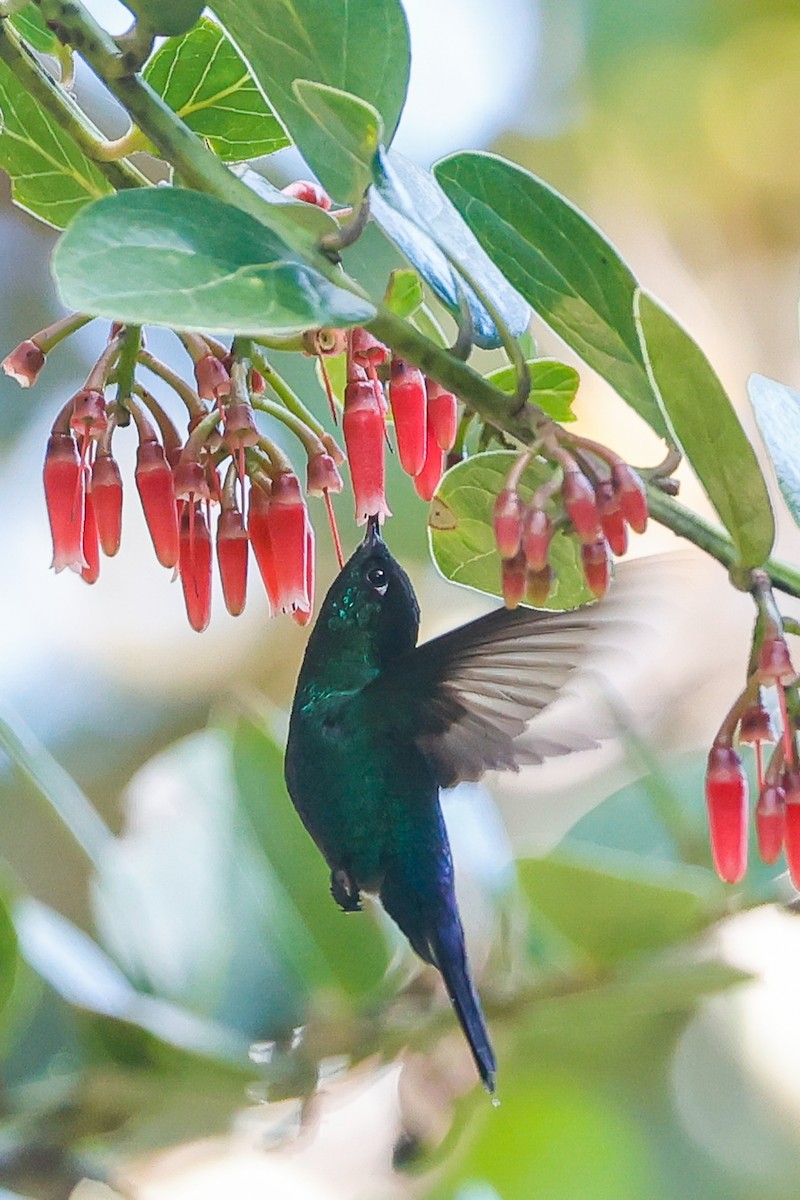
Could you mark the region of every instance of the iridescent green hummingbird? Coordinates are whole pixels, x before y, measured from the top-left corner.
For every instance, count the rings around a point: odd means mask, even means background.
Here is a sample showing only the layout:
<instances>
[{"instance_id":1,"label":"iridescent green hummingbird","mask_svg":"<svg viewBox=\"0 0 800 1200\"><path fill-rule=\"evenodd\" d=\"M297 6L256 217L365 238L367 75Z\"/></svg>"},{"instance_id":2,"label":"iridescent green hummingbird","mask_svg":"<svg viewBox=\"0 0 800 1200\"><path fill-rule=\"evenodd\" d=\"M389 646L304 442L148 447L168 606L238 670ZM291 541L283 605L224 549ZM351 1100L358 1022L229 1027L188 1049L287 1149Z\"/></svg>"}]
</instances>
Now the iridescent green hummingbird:
<instances>
[{"instance_id":1,"label":"iridescent green hummingbird","mask_svg":"<svg viewBox=\"0 0 800 1200\"><path fill-rule=\"evenodd\" d=\"M286 782L297 811L330 867L332 896L346 912L359 910L361 893L376 894L419 956L439 969L485 1087L492 1092L497 1065L470 972L455 894L451 853L439 801L439 789L479 778L485 770L510 769L593 743L585 739L571 745L544 738L525 745L518 740L530 718L554 700L575 665L594 621L589 610L552 613L525 608L495 611L417 647L419 608L410 580L382 540L377 519L370 519L365 539L345 565L324 600L305 652L292 709L286 757Z\"/></svg>"}]
</instances>

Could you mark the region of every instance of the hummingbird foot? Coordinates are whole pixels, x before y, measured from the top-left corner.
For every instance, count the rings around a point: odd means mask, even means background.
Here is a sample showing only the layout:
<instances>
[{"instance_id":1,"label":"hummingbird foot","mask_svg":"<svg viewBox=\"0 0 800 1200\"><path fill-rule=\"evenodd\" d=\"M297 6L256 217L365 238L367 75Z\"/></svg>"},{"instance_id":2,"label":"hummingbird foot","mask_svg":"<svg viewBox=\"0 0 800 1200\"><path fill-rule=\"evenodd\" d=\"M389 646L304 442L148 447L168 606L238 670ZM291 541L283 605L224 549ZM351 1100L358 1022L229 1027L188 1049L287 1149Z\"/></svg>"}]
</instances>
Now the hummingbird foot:
<instances>
[{"instance_id":1,"label":"hummingbird foot","mask_svg":"<svg viewBox=\"0 0 800 1200\"><path fill-rule=\"evenodd\" d=\"M360 897L360 890L344 869L339 868L331 872L331 893L334 899L344 912L349 912L363 911Z\"/></svg>"}]
</instances>

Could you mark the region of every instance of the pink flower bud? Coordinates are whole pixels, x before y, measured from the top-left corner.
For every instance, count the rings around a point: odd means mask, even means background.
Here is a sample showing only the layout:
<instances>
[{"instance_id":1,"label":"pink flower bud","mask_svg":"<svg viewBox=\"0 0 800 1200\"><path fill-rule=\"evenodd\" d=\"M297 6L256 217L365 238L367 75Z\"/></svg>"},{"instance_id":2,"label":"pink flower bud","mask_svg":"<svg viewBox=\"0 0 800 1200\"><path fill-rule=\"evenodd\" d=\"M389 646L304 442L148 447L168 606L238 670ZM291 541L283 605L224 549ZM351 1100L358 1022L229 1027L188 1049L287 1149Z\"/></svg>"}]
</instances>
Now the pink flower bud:
<instances>
[{"instance_id":1,"label":"pink flower bud","mask_svg":"<svg viewBox=\"0 0 800 1200\"><path fill-rule=\"evenodd\" d=\"M613 553L618 557L624 556L627 549L627 527L620 505L619 497L611 481L602 481L596 485L595 494L598 512L600 519L602 531Z\"/></svg>"},{"instance_id":2,"label":"pink flower bud","mask_svg":"<svg viewBox=\"0 0 800 1200\"><path fill-rule=\"evenodd\" d=\"M716 871L725 882L736 883L743 878L747 865L748 787L739 756L732 747L714 743L709 755L705 787L712 854Z\"/></svg>"},{"instance_id":3,"label":"pink flower bud","mask_svg":"<svg viewBox=\"0 0 800 1200\"><path fill-rule=\"evenodd\" d=\"M764 637L759 652L757 669L759 681L765 684L778 684L789 685L797 679L797 673L793 667L786 642L781 634Z\"/></svg>"},{"instance_id":4,"label":"pink flower bud","mask_svg":"<svg viewBox=\"0 0 800 1200\"><path fill-rule=\"evenodd\" d=\"M257 444L260 436L252 406L245 402L234 402L227 407L225 411L224 440L230 450L234 451Z\"/></svg>"},{"instance_id":5,"label":"pink flower bud","mask_svg":"<svg viewBox=\"0 0 800 1200\"><path fill-rule=\"evenodd\" d=\"M592 592L598 599L605 595L608 588L610 577L610 557L608 544L604 537L600 537L596 542L581 545L582 564L587 585Z\"/></svg>"},{"instance_id":6,"label":"pink flower bud","mask_svg":"<svg viewBox=\"0 0 800 1200\"><path fill-rule=\"evenodd\" d=\"M533 573L543 573L548 564L550 546L553 534L552 523L548 515L543 509L535 508L528 508L523 512L522 521L522 547L529 571Z\"/></svg>"},{"instance_id":7,"label":"pink flower bud","mask_svg":"<svg viewBox=\"0 0 800 1200\"><path fill-rule=\"evenodd\" d=\"M372 383L366 380L351 380L346 386L343 419L343 430L348 456L355 499L356 518L357 524L364 524L372 514L382 519L391 515L385 496L385 426Z\"/></svg>"},{"instance_id":8,"label":"pink flower bud","mask_svg":"<svg viewBox=\"0 0 800 1200\"><path fill-rule=\"evenodd\" d=\"M522 506L518 491L504 487L497 496L493 510L493 525L495 540L500 558L510 559L516 556L520 548L522 532Z\"/></svg>"},{"instance_id":9,"label":"pink flower bud","mask_svg":"<svg viewBox=\"0 0 800 1200\"><path fill-rule=\"evenodd\" d=\"M107 429L107 417L105 400L102 392L93 388L85 388L76 393L73 399L73 406L70 422L71 429L78 435L89 438L97 437Z\"/></svg>"},{"instance_id":10,"label":"pink flower bud","mask_svg":"<svg viewBox=\"0 0 800 1200\"><path fill-rule=\"evenodd\" d=\"M578 468L566 472L562 485L561 492L565 510L580 541L585 544L596 543L601 535L601 531L594 490L588 478Z\"/></svg>"},{"instance_id":11,"label":"pink flower bud","mask_svg":"<svg viewBox=\"0 0 800 1200\"><path fill-rule=\"evenodd\" d=\"M770 865L774 864L780 855L783 844L786 818L785 793L782 787L771 784L767 784L762 788L755 811L755 821L759 851L762 861Z\"/></svg>"},{"instance_id":12,"label":"pink flower bud","mask_svg":"<svg viewBox=\"0 0 800 1200\"><path fill-rule=\"evenodd\" d=\"M284 194L293 198L318 207L326 211L332 207L332 200L325 190L318 183L305 180L297 180L280 189Z\"/></svg>"},{"instance_id":13,"label":"pink flower bud","mask_svg":"<svg viewBox=\"0 0 800 1200\"><path fill-rule=\"evenodd\" d=\"M98 455L92 467L91 478L91 493L94 516L96 520L99 541L105 556L113 556L119 551L121 537L122 499L122 481L119 466L110 454Z\"/></svg>"},{"instance_id":14,"label":"pink flower bud","mask_svg":"<svg viewBox=\"0 0 800 1200\"><path fill-rule=\"evenodd\" d=\"M180 524L180 544L179 571L189 623L195 631L202 632L208 625L210 620L212 555L210 534L204 513L201 505L189 502L183 506Z\"/></svg>"},{"instance_id":15,"label":"pink flower bud","mask_svg":"<svg viewBox=\"0 0 800 1200\"><path fill-rule=\"evenodd\" d=\"M433 380L427 379L426 386L428 401L427 409L428 421L441 448L446 452L452 450L456 440L458 428L458 406L456 396L445 390Z\"/></svg>"},{"instance_id":16,"label":"pink flower bud","mask_svg":"<svg viewBox=\"0 0 800 1200\"><path fill-rule=\"evenodd\" d=\"M422 372L402 360L395 357L392 362L389 396L394 421L398 455L402 468L413 477L419 475L424 466L426 457L427 421L426 412L426 392Z\"/></svg>"},{"instance_id":17,"label":"pink flower bud","mask_svg":"<svg viewBox=\"0 0 800 1200\"><path fill-rule=\"evenodd\" d=\"M57 573L67 568L81 574L86 565L83 550L83 531L85 508L85 476L75 440L70 433L53 433L48 440L43 473L45 494L53 546L52 568Z\"/></svg>"},{"instance_id":18,"label":"pink flower bud","mask_svg":"<svg viewBox=\"0 0 800 1200\"><path fill-rule=\"evenodd\" d=\"M246 601L248 557L249 542L242 515L238 508L222 508L220 513L217 527L216 544L217 556L224 599L227 610L232 616L239 616L244 609Z\"/></svg>"},{"instance_id":19,"label":"pink flower bud","mask_svg":"<svg viewBox=\"0 0 800 1200\"><path fill-rule=\"evenodd\" d=\"M26 388L33 386L46 360L44 354L37 344L31 340L24 340L2 361L2 368L5 373L16 381L21 387Z\"/></svg>"},{"instance_id":20,"label":"pink flower bud","mask_svg":"<svg viewBox=\"0 0 800 1200\"><path fill-rule=\"evenodd\" d=\"M618 494L622 515L634 531L641 534L645 531L648 518L648 507L645 487L639 475L625 462L616 462L612 469L612 481Z\"/></svg>"},{"instance_id":21,"label":"pink flower bud","mask_svg":"<svg viewBox=\"0 0 800 1200\"><path fill-rule=\"evenodd\" d=\"M142 441L138 448L135 478L147 525L158 561L165 567L173 567L178 564L180 551L178 517L172 472L167 462L163 447L156 441Z\"/></svg>"},{"instance_id":22,"label":"pink flower bud","mask_svg":"<svg viewBox=\"0 0 800 1200\"><path fill-rule=\"evenodd\" d=\"M229 373L221 361L213 353L209 352L200 356L194 365L194 371L199 398L207 400L215 400L230 394L231 388L231 381Z\"/></svg>"},{"instance_id":23,"label":"pink flower bud","mask_svg":"<svg viewBox=\"0 0 800 1200\"><path fill-rule=\"evenodd\" d=\"M307 463L307 478L306 490L308 495L321 497L325 492L338 493L342 491L343 481L333 457L326 452L319 452L309 457Z\"/></svg>"}]
</instances>

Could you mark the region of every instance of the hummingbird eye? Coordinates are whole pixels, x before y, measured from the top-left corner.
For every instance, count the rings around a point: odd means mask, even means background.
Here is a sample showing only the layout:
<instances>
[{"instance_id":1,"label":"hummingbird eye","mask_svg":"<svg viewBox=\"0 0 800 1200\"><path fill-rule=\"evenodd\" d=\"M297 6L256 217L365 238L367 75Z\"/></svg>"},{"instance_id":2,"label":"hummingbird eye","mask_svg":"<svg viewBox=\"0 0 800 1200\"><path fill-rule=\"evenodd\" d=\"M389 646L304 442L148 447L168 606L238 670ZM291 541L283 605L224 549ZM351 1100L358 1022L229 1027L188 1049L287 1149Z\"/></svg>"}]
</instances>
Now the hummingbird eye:
<instances>
[{"instance_id":1,"label":"hummingbird eye","mask_svg":"<svg viewBox=\"0 0 800 1200\"><path fill-rule=\"evenodd\" d=\"M382 596L386 593L389 580L387 572L381 566L373 566L367 571L365 576L366 580L373 590Z\"/></svg>"}]
</instances>

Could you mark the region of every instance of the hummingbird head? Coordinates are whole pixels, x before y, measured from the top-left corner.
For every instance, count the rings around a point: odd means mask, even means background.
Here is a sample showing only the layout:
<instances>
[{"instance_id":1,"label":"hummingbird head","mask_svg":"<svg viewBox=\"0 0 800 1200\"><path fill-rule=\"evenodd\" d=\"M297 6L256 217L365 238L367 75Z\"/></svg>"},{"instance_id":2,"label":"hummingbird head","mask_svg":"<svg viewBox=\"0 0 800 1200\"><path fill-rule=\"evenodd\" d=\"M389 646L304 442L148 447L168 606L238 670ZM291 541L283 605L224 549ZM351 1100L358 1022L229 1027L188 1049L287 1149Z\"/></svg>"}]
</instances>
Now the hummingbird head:
<instances>
[{"instance_id":1,"label":"hummingbird head","mask_svg":"<svg viewBox=\"0 0 800 1200\"><path fill-rule=\"evenodd\" d=\"M348 561L331 587L322 605L313 637L323 639L328 654L334 662L337 657L357 657L367 667L380 670L415 646L419 627L419 609L411 583L405 571L394 558L382 538L377 518L370 518L364 540Z\"/></svg>"}]
</instances>

